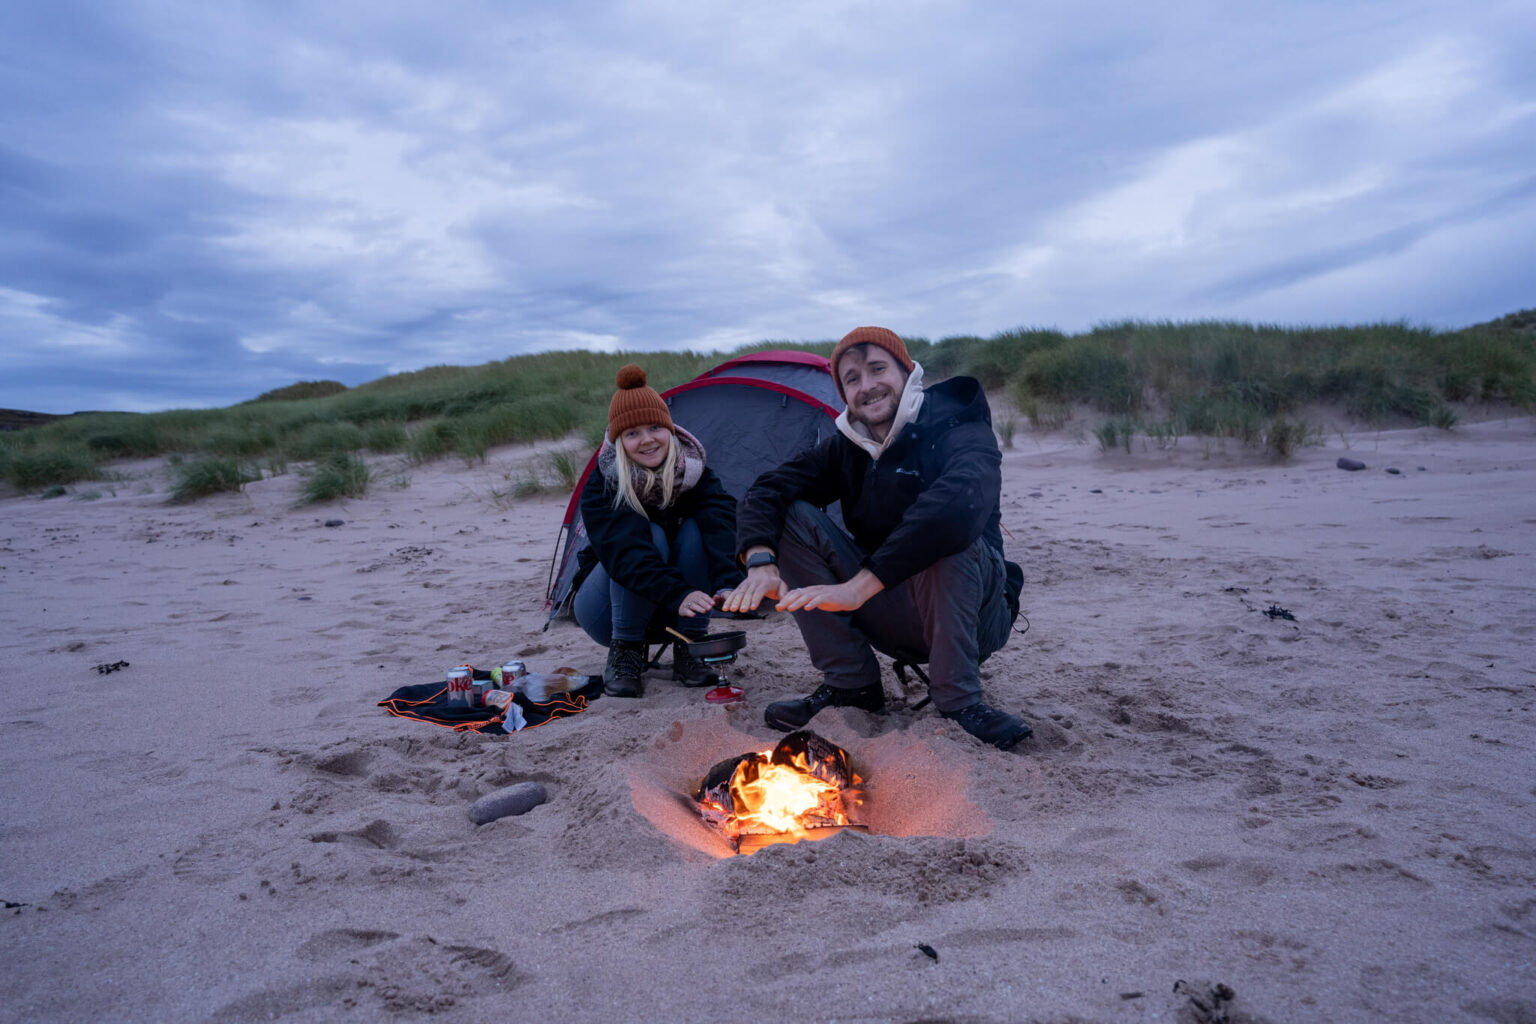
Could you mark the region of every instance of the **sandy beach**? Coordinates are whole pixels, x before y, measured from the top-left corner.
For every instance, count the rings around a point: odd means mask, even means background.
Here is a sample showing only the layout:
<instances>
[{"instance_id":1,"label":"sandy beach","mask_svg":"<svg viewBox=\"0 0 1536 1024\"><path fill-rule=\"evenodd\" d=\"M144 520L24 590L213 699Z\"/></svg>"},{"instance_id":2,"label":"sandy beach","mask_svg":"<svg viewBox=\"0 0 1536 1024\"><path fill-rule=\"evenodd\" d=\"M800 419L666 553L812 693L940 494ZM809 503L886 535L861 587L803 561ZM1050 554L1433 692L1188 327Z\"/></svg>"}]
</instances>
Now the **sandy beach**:
<instances>
[{"instance_id":1,"label":"sandy beach","mask_svg":"<svg viewBox=\"0 0 1536 1024\"><path fill-rule=\"evenodd\" d=\"M1101 453L1096 444L1021 432L1004 456L1003 520L1009 556L1024 566L1027 628L983 667L989 699L1033 721L1037 734L1008 755L979 744L887 677L891 712L825 711L812 728L847 749L868 785L868 831L738 856L689 809L686 795L715 760L772 745L762 707L818 683L787 615L755 621L734 675L748 701L720 708L654 672L643 700L598 699L582 714L509 736L466 735L388 716L375 705L398 686L434 681L461 661L602 670L604 653L568 621L545 627L544 591L566 495L497 499L535 449L494 449L487 464L378 462L368 498L301 508L293 473L188 506L166 505L170 477L157 462L119 466L126 480L79 487L99 497L0 499L0 760L7 783L0 824L0 1019L20 1021L620 1021L1055 1022L1536 1021L1536 420L1513 418L1435 429L1342 433L1280 465L1260 453L1186 438L1175 449ZM479 796L525 780L544 783L548 803L477 828L466 809Z\"/></svg>"}]
</instances>

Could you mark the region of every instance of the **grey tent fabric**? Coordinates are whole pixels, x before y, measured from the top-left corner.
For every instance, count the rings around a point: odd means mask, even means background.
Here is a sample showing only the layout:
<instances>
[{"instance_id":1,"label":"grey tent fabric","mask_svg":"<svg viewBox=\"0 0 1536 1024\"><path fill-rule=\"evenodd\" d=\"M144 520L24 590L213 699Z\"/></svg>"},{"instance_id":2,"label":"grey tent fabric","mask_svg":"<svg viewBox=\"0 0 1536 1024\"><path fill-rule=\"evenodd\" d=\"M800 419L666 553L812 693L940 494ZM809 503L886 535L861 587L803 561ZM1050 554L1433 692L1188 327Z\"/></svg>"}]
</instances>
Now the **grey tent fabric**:
<instances>
[{"instance_id":1,"label":"grey tent fabric","mask_svg":"<svg viewBox=\"0 0 1536 1024\"><path fill-rule=\"evenodd\" d=\"M757 476L836 432L833 420L842 407L826 358L790 349L753 353L727 361L687 382L662 393L674 420L701 440L707 451L708 464L718 474L726 490L739 500ZM596 464L595 451L569 499L546 596L551 618L568 617L580 550L588 545L579 510L579 496Z\"/></svg>"}]
</instances>

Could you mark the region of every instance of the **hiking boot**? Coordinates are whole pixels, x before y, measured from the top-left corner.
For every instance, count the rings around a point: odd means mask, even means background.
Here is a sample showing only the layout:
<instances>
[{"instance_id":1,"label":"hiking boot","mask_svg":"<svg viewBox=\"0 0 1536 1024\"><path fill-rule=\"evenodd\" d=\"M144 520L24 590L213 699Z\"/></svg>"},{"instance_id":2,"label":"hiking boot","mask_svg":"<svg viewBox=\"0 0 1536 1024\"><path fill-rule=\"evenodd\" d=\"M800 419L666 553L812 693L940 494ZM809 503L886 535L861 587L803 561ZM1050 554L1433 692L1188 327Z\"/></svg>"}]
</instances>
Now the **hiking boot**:
<instances>
[{"instance_id":1,"label":"hiking boot","mask_svg":"<svg viewBox=\"0 0 1536 1024\"><path fill-rule=\"evenodd\" d=\"M720 678L707 664L688 653L688 645L681 641L674 641L672 645L672 678L681 686L694 688L720 685Z\"/></svg>"},{"instance_id":2,"label":"hiking boot","mask_svg":"<svg viewBox=\"0 0 1536 1024\"><path fill-rule=\"evenodd\" d=\"M615 640L610 644L603 676L604 682L603 691L606 696L636 698L643 694L642 674L647 666L647 653L643 642Z\"/></svg>"},{"instance_id":3,"label":"hiking boot","mask_svg":"<svg viewBox=\"0 0 1536 1024\"><path fill-rule=\"evenodd\" d=\"M1033 732L1032 727L1020 718L998 710L981 701L960 710L951 712L941 712L942 716L958 722L967 733L1002 750L1009 750Z\"/></svg>"},{"instance_id":4,"label":"hiking boot","mask_svg":"<svg viewBox=\"0 0 1536 1024\"><path fill-rule=\"evenodd\" d=\"M807 697L771 703L765 710L765 723L772 728L787 732L802 728L821 710L827 706L859 708L871 712L884 711L884 695L882 685L877 682L857 689L843 689L824 684Z\"/></svg>"}]
</instances>

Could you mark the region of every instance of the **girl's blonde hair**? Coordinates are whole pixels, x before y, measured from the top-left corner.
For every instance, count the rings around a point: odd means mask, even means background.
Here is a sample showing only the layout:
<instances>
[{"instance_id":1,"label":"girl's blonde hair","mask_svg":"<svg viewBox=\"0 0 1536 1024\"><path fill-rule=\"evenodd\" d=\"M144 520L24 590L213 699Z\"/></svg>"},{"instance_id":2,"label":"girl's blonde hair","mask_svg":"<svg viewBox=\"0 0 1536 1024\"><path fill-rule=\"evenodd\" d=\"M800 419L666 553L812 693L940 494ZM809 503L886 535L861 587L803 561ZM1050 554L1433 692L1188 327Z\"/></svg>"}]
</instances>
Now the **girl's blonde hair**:
<instances>
[{"instance_id":1,"label":"girl's blonde hair","mask_svg":"<svg viewBox=\"0 0 1536 1024\"><path fill-rule=\"evenodd\" d=\"M648 519L649 514L641 500L641 493L652 493L660 484L661 500L659 508L667 508L673 501L676 479L676 467L680 448L675 434L669 431L668 451L661 465L653 470L640 466L629 458L620 436L615 443L615 470L618 484L613 503L615 510L624 505ZM639 474L643 485L637 490L634 478Z\"/></svg>"}]
</instances>

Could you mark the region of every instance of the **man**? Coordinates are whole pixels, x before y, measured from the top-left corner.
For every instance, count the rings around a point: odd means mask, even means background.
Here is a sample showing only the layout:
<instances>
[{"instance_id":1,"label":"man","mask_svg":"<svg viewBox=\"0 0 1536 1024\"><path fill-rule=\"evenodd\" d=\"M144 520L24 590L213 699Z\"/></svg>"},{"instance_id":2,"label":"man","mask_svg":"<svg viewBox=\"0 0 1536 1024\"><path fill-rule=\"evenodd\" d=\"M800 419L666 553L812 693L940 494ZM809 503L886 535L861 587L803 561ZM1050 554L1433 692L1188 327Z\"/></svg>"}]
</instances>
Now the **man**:
<instances>
[{"instance_id":1,"label":"man","mask_svg":"<svg viewBox=\"0 0 1536 1024\"><path fill-rule=\"evenodd\" d=\"M766 724L785 731L801 728L826 705L882 711L885 698L872 645L892 657L929 666L930 694L937 709L977 738L1007 751L1033 731L1024 721L983 702L978 665L1006 642L1017 608L1022 572L1004 562L1000 526L1000 454L979 382L961 376L924 389L921 366L912 361L901 338L884 327L859 327L841 339L831 356L834 379L847 407L837 420L838 434L756 479L738 506L737 554L748 568L746 579L722 603L726 611L749 611L773 597L779 610L792 612L824 684L807 697L773 703L765 711ZM821 510L836 500L851 538Z\"/></svg>"}]
</instances>

